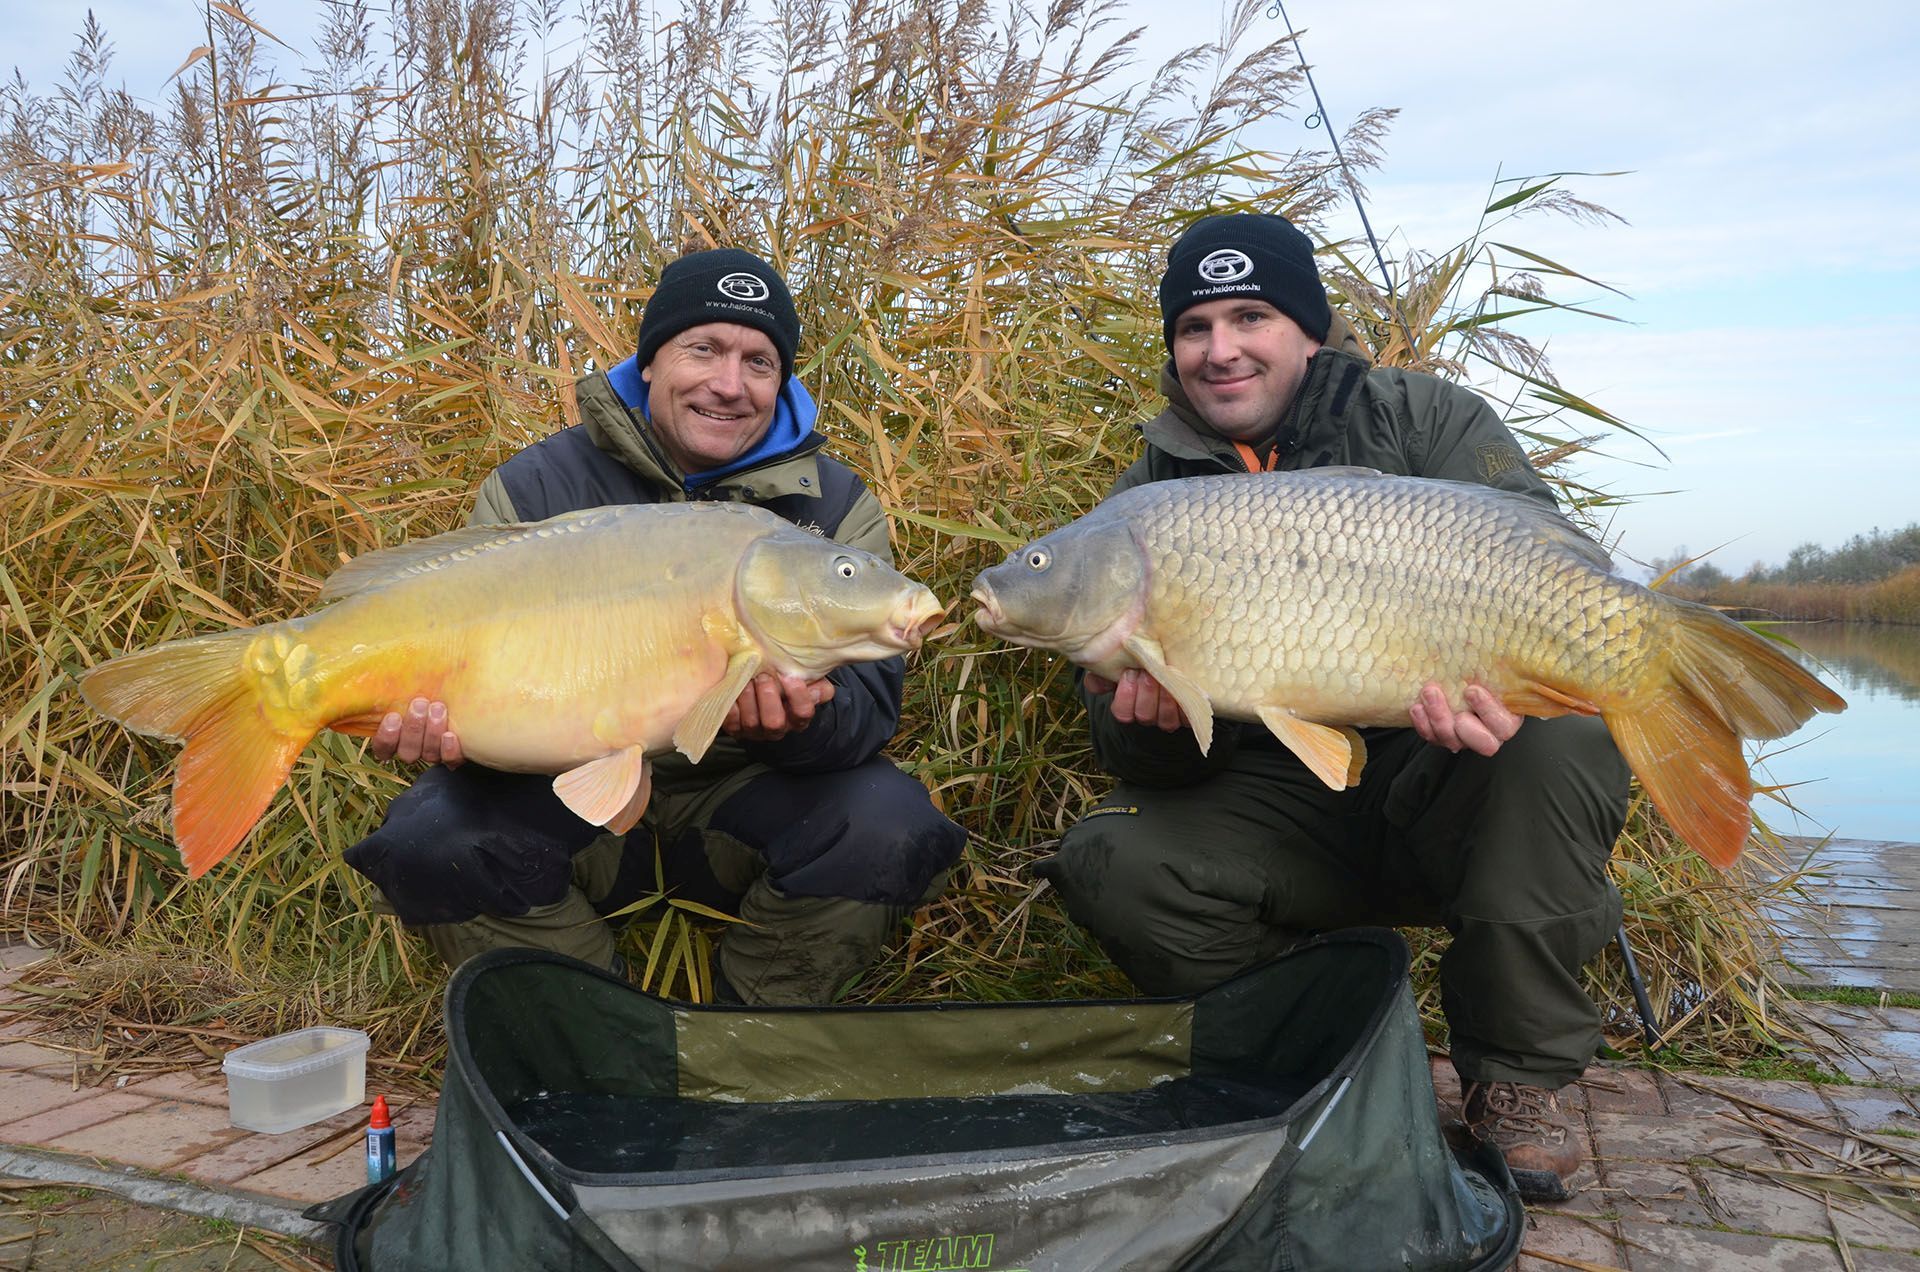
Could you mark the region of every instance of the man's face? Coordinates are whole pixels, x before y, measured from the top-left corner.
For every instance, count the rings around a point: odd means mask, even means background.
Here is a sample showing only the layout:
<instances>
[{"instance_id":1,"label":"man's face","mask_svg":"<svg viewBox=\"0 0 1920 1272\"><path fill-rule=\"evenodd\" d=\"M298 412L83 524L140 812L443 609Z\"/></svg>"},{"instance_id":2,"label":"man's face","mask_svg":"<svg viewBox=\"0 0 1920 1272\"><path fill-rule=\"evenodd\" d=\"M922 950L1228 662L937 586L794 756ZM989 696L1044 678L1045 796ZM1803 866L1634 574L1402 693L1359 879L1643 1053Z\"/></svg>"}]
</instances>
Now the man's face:
<instances>
[{"instance_id":1,"label":"man's face","mask_svg":"<svg viewBox=\"0 0 1920 1272\"><path fill-rule=\"evenodd\" d=\"M1258 442L1274 432L1292 403L1305 376L1307 361L1321 344L1266 301L1242 298L1206 302L1187 309L1176 318L1172 351L1176 374L1190 401L1208 426L1227 439L1244 442Z\"/></svg>"},{"instance_id":2,"label":"man's face","mask_svg":"<svg viewBox=\"0 0 1920 1272\"><path fill-rule=\"evenodd\" d=\"M771 423L782 380L780 356L771 339L758 329L733 323L717 322L691 327L663 343L640 375L649 385L648 411L653 431L672 461L686 474L718 468L746 453L764 437Z\"/></svg>"}]
</instances>

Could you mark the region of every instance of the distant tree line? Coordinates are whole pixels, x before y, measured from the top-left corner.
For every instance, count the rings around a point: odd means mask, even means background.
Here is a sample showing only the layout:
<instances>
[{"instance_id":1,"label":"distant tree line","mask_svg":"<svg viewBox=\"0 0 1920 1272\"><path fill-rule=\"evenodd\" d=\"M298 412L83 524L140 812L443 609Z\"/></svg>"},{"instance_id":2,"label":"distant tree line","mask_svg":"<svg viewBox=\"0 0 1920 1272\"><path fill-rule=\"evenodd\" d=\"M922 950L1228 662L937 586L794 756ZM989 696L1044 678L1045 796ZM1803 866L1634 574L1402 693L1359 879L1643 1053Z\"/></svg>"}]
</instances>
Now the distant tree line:
<instances>
[{"instance_id":1,"label":"distant tree line","mask_svg":"<svg viewBox=\"0 0 1920 1272\"><path fill-rule=\"evenodd\" d=\"M1772 566L1756 561L1744 574L1733 576L1708 559L1688 563L1690 552L1683 545L1668 558L1652 562L1656 577L1680 566L1670 585L1692 591L1707 591L1736 581L1751 584L1866 584L1886 579L1920 563L1920 521L1897 531L1886 532L1876 528L1864 535L1856 534L1840 547L1831 550L1810 542L1794 547L1783 565Z\"/></svg>"},{"instance_id":2,"label":"distant tree line","mask_svg":"<svg viewBox=\"0 0 1920 1272\"><path fill-rule=\"evenodd\" d=\"M1786 562L1776 567L1757 562L1737 579L1709 560L1692 561L1684 545L1668 558L1652 562L1657 577L1671 573L1667 587L1676 594L1749 612L1748 617L1821 618L1920 624L1920 522L1894 532L1875 529L1831 550L1809 542L1792 549Z\"/></svg>"}]
</instances>

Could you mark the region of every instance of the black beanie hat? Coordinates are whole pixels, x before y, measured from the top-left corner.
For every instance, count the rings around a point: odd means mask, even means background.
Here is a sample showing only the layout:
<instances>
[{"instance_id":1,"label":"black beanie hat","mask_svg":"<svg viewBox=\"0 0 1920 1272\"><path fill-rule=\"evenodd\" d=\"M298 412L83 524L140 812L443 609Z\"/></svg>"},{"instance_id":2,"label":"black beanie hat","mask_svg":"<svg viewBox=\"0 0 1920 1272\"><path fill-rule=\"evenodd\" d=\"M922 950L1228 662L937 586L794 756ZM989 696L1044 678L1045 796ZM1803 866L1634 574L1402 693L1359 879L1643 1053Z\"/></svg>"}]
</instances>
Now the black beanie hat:
<instances>
[{"instance_id":1,"label":"black beanie hat","mask_svg":"<svg viewBox=\"0 0 1920 1272\"><path fill-rule=\"evenodd\" d=\"M1331 311L1307 235L1284 218L1273 214L1239 213L1206 216L1196 221L1173 243L1159 288L1164 337L1170 351L1173 347L1175 319L1188 308L1210 301L1243 296L1267 302L1298 324L1315 341L1325 341L1331 322Z\"/></svg>"},{"instance_id":2,"label":"black beanie hat","mask_svg":"<svg viewBox=\"0 0 1920 1272\"><path fill-rule=\"evenodd\" d=\"M755 328L767 335L779 352L783 378L792 376L799 333L799 319L784 279L766 261L742 249L722 248L689 253L668 264L645 307L638 330L637 362L644 370L662 344L684 330L707 323L728 322Z\"/></svg>"}]
</instances>

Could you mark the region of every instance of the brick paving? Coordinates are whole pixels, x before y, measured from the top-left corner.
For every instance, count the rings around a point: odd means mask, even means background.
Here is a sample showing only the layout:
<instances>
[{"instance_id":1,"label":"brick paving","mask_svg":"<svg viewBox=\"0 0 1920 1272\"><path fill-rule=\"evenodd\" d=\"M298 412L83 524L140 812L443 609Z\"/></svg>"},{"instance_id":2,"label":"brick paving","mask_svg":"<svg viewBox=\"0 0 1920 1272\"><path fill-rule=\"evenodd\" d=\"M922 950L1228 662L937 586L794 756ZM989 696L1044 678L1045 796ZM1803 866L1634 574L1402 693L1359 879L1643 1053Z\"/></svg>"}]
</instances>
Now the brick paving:
<instances>
[{"instance_id":1,"label":"brick paving","mask_svg":"<svg viewBox=\"0 0 1920 1272\"><path fill-rule=\"evenodd\" d=\"M1810 1004L1813 1017L1844 1050L1837 1064L1854 1086L1670 1074L1614 1064L1597 1064L1562 1100L1575 1115L1589 1155L1571 1202L1531 1208L1518 1267L1524 1271L1726 1269L1738 1272L1920 1272L1920 1209L1873 1201L1860 1189L1810 1187L1813 1177L1862 1179L1861 1161L1895 1161L1920 1180L1920 1012L1909 1008ZM362 1184L365 1106L299 1131L263 1136L227 1125L225 1083L217 1064L129 1079L111 1090L81 1083L75 1055L37 1038L29 1025L5 1010L24 950L0 948L0 1144L197 1184L295 1210ZM432 1137L431 1101L405 1106L395 1119L400 1163L417 1157ZM1877 917L1885 949L1904 948L1906 930L1920 938L1920 911L1882 911ZM1437 1059L1432 1072L1445 1117L1457 1115L1459 1089L1449 1064ZM1895 958L1877 959L1867 984L1920 990L1898 982Z\"/></svg>"}]
</instances>

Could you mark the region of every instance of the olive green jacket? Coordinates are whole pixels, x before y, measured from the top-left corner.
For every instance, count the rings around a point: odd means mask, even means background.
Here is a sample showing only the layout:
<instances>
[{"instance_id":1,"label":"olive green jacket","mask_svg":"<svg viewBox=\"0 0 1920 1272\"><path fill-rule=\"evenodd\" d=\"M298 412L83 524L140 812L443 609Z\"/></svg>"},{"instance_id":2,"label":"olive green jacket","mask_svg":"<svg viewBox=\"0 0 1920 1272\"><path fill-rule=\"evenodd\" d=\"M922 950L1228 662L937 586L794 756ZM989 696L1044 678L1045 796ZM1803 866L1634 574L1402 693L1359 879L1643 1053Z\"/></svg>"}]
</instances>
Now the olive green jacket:
<instances>
[{"instance_id":1,"label":"olive green jacket","mask_svg":"<svg viewBox=\"0 0 1920 1272\"><path fill-rule=\"evenodd\" d=\"M1277 432L1275 468L1278 472L1348 464L1392 474L1473 482L1524 493L1557 508L1552 491L1534 471L1519 444L1488 403L1475 392L1431 375L1372 366L1338 317L1327 346L1313 356L1297 397ZM1192 733L1116 723L1111 716L1111 694L1092 694L1082 684L1080 694L1087 707L1096 762L1115 776L1144 785L1183 786L1225 768L1240 744L1269 745L1265 729L1217 720L1211 751L1203 758ZM1110 494L1154 481L1248 470L1233 443L1208 429L1192 406L1169 363L1162 369L1160 386L1169 401L1166 409L1142 425L1147 449L1117 480Z\"/></svg>"}]
</instances>

